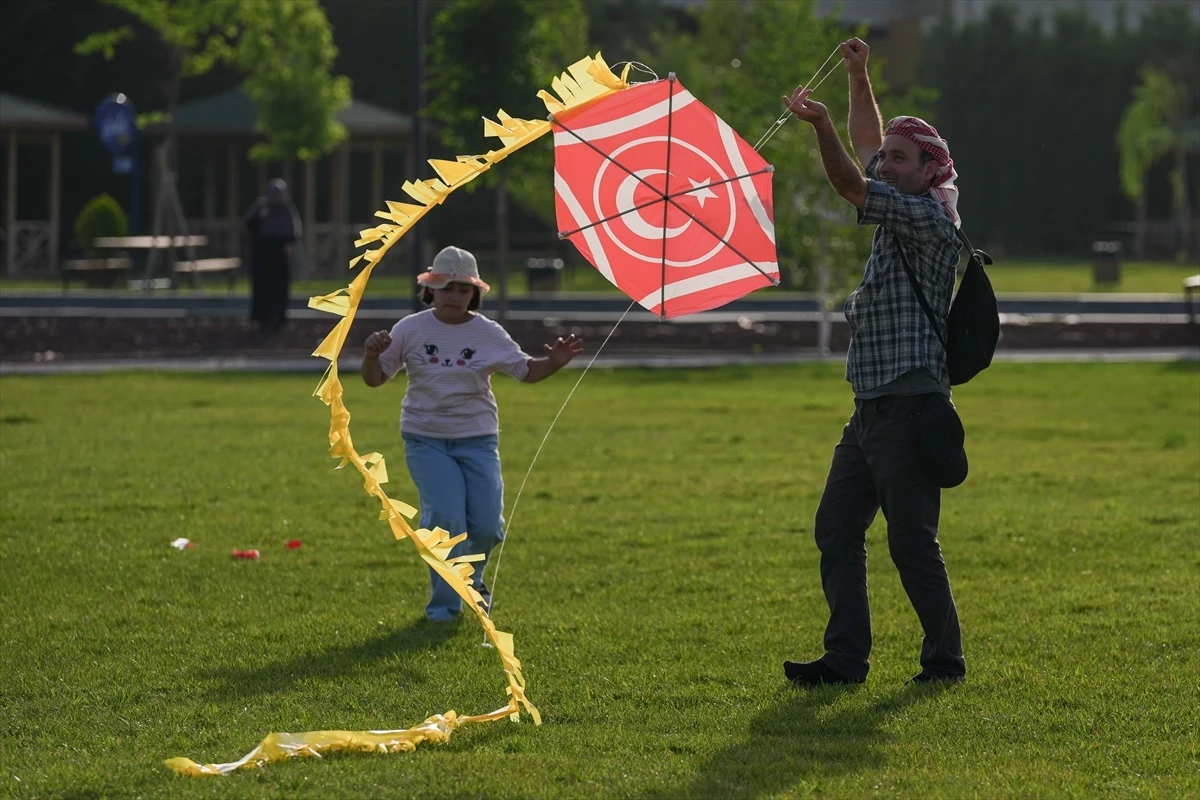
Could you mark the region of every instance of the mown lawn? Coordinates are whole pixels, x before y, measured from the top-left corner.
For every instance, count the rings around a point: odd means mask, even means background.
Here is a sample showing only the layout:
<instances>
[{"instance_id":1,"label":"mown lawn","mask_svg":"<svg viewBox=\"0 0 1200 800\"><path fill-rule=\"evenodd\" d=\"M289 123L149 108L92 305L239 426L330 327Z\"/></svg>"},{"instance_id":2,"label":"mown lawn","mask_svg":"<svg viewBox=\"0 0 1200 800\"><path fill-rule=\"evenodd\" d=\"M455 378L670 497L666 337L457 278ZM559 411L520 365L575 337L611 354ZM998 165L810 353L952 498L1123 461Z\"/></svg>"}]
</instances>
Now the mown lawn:
<instances>
[{"instance_id":1,"label":"mown lawn","mask_svg":"<svg viewBox=\"0 0 1200 800\"><path fill-rule=\"evenodd\" d=\"M963 622L970 680L945 692L908 688L903 681L917 671L920 631L887 556L882 521L869 534L876 644L870 681L856 690L795 691L782 681L781 661L816 656L826 616L810 529L825 470L851 399L838 365L590 372L555 428L524 492L496 585L496 622L511 633L544 726L503 722L464 727L444 746L423 746L414 753L298 759L220 778L177 779L161 762L182 755L204 763L236 760L271 731L399 729L449 709L476 715L505 705L501 666L472 621L446 628L423 623L426 572L407 543L394 541L354 472L335 472L326 452L327 409L310 396L316 376L152 374L3 378L0 385L0 790L14 797L658 797L1169 798L1200 795L1200 368L1195 364L999 364L955 394L968 429L971 478L944 496L942 540ZM497 379L510 503L538 444L578 373L532 387ZM401 387L369 390L346 379L357 449L386 453L394 497L413 500L395 427ZM233 560L232 548L259 548L259 561ZM178 536L197 543L183 552L168 546Z\"/></svg>"}]
</instances>

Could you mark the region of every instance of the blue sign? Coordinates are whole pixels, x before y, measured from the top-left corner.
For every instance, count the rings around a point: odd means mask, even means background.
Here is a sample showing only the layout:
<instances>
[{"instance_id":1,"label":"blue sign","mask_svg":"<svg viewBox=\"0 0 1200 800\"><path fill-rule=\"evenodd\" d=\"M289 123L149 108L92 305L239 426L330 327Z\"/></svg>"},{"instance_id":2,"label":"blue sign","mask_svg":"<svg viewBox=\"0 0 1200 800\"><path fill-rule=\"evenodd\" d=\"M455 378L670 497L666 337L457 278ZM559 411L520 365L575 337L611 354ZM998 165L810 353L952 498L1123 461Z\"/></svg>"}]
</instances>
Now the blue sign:
<instances>
[{"instance_id":1,"label":"blue sign","mask_svg":"<svg viewBox=\"0 0 1200 800\"><path fill-rule=\"evenodd\" d=\"M130 156L113 156L113 172L116 174L130 174L133 169L133 158Z\"/></svg>"},{"instance_id":2,"label":"blue sign","mask_svg":"<svg viewBox=\"0 0 1200 800\"><path fill-rule=\"evenodd\" d=\"M137 136L136 113L132 103L124 94L118 93L106 97L96 109L93 121L98 135L102 144L109 153L115 156L124 156L132 153Z\"/></svg>"}]
</instances>

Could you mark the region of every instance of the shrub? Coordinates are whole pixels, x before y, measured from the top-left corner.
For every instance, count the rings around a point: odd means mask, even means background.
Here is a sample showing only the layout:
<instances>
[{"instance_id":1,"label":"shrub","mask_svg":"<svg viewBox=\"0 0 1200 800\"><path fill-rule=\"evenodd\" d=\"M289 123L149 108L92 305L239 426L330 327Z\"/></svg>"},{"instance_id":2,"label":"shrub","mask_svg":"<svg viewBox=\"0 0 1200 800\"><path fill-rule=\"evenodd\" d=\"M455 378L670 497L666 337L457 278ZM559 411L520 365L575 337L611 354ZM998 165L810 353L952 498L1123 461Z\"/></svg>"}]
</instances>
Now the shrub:
<instances>
[{"instance_id":1,"label":"shrub","mask_svg":"<svg viewBox=\"0 0 1200 800\"><path fill-rule=\"evenodd\" d=\"M82 209L74 222L74 232L79 245L89 253L93 252L93 242L96 237L125 236L128 232L128 218L118 202L107 193L103 193L91 199Z\"/></svg>"}]
</instances>

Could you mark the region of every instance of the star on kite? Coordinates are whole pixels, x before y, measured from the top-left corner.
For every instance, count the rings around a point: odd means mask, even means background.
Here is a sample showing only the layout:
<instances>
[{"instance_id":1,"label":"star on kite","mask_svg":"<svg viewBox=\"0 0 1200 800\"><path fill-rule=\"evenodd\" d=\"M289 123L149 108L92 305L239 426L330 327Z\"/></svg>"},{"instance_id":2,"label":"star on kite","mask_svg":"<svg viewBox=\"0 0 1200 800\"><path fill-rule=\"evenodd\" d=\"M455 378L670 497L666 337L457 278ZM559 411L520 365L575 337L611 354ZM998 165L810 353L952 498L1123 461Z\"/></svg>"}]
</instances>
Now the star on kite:
<instances>
[{"instance_id":1,"label":"star on kite","mask_svg":"<svg viewBox=\"0 0 1200 800\"><path fill-rule=\"evenodd\" d=\"M716 199L717 195L709 189L710 181L698 181L689 177L688 179L694 190L686 194L695 199L702 209L704 206L704 201L707 197Z\"/></svg>"}]
</instances>

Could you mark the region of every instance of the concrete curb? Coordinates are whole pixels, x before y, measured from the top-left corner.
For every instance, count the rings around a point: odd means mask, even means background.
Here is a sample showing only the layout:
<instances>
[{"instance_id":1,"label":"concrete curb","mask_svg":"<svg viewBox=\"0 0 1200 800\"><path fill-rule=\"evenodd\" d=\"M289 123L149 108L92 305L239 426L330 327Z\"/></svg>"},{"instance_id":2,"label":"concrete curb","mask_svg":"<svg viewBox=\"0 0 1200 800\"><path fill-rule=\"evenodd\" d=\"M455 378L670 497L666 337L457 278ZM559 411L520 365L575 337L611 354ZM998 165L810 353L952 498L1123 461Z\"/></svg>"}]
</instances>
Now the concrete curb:
<instances>
[{"instance_id":1,"label":"concrete curb","mask_svg":"<svg viewBox=\"0 0 1200 800\"><path fill-rule=\"evenodd\" d=\"M220 357L216 358L118 359L29 362L0 362L0 376L56 375L123 372L265 373L321 374L329 363L319 358L265 357ZM598 356L592 366L598 368L700 368L741 365L746 366L780 365L819 362L844 363L844 354L823 355L811 350L757 355L723 352ZM1200 362L1200 347L1145 349L1029 350L997 351L995 362L1032 363L1053 363ZM342 357L338 363L339 372L356 374L359 368L359 358ZM580 358L573 362L567 369L582 369L588 365L588 359Z\"/></svg>"}]
</instances>

